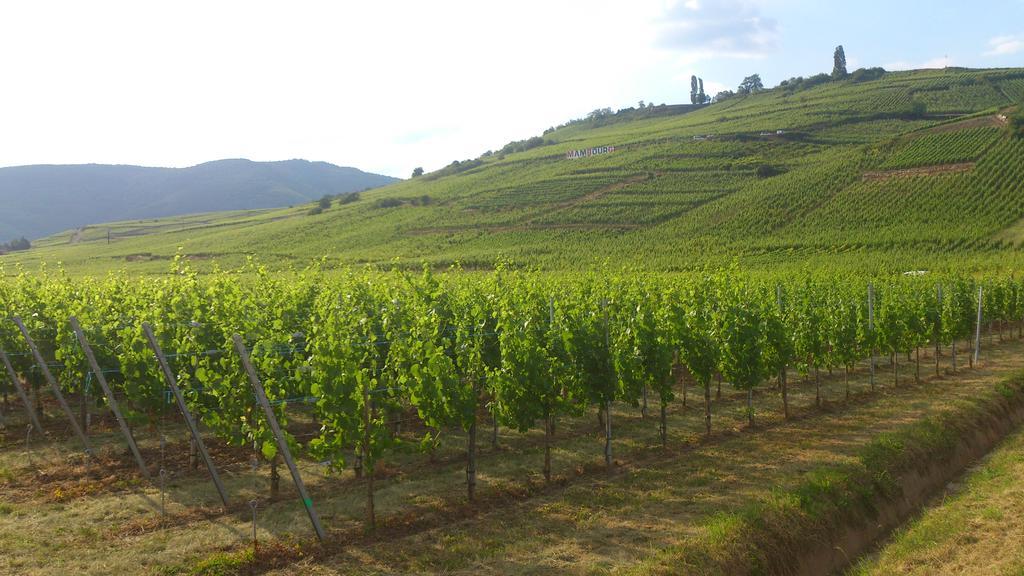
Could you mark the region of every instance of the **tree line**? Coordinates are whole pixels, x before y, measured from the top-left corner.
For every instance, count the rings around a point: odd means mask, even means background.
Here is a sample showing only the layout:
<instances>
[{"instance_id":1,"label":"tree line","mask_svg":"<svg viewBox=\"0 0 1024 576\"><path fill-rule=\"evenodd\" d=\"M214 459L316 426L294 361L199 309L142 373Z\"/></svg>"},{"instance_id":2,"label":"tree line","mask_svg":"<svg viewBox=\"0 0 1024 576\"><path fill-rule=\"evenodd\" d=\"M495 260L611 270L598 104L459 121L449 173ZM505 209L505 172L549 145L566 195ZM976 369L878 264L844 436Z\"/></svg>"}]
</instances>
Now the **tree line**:
<instances>
[{"instance_id":1,"label":"tree line","mask_svg":"<svg viewBox=\"0 0 1024 576\"><path fill-rule=\"evenodd\" d=\"M31 248L31 242L24 237L19 237L19 238L0 244L0 254L10 252L27 250Z\"/></svg>"}]
</instances>

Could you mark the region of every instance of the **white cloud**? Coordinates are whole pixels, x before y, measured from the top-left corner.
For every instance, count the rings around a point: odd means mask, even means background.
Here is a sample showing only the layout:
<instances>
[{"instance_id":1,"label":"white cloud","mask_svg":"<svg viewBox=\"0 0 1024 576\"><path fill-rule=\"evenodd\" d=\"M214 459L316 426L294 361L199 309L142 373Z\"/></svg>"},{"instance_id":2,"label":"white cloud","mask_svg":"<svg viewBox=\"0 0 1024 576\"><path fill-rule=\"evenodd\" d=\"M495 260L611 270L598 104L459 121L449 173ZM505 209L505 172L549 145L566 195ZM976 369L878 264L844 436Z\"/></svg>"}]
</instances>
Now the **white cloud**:
<instances>
[{"instance_id":1,"label":"white cloud","mask_svg":"<svg viewBox=\"0 0 1024 576\"><path fill-rule=\"evenodd\" d=\"M953 59L948 56L943 56L930 59L923 62L912 62L904 60L896 61L884 64L883 68L890 71L925 69L934 69L950 67L955 65Z\"/></svg>"},{"instance_id":2,"label":"white cloud","mask_svg":"<svg viewBox=\"0 0 1024 576\"><path fill-rule=\"evenodd\" d=\"M705 81L704 84L706 94L713 97L718 93L725 90L730 89L736 89L733 87L731 88L720 82L712 81Z\"/></svg>"},{"instance_id":3,"label":"white cloud","mask_svg":"<svg viewBox=\"0 0 1024 576\"><path fill-rule=\"evenodd\" d=\"M721 0L711 3L703 3L695 0L672 4L657 18L655 46L662 50L674 53L683 65L714 58L759 59L777 48L778 26L774 19L763 16L757 6L749 0Z\"/></svg>"},{"instance_id":4,"label":"white cloud","mask_svg":"<svg viewBox=\"0 0 1024 576\"><path fill-rule=\"evenodd\" d=\"M934 69L950 67L954 65L953 60L947 56L939 57L928 60L921 64L920 68L925 69Z\"/></svg>"},{"instance_id":5,"label":"white cloud","mask_svg":"<svg viewBox=\"0 0 1024 576\"><path fill-rule=\"evenodd\" d=\"M1024 50L1024 35L1014 36L1007 35L991 38L988 43L989 50L983 53L986 56L1002 56L1015 54Z\"/></svg>"}]
</instances>

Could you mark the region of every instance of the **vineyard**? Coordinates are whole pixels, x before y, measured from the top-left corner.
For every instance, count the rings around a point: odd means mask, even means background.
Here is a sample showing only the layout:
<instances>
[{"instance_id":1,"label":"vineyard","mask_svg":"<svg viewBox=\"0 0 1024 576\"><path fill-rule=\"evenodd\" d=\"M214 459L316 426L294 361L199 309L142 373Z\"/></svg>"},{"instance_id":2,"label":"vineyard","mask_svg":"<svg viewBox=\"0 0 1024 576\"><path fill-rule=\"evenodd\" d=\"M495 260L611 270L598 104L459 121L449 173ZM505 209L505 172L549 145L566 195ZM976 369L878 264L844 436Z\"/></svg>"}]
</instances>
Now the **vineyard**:
<instances>
[{"instance_id":1,"label":"vineyard","mask_svg":"<svg viewBox=\"0 0 1024 576\"><path fill-rule=\"evenodd\" d=\"M34 242L34 250L0 257L11 274L16 263L31 269L61 262L70 273L96 275L118 270L161 275L180 246L200 271L239 266L252 254L272 270L302 269L321 258L328 269L367 263L416 269L425 261L440 270L457 262L466 268L490 269L501 259L545 270L588 270L602 263L637 266L653 272L700 270L707 262L723 268L736 260L746 268L804 267L827 263L838 253L849 266L868 274L925 268L947 272L964 271L960 256L970 253L970 271L999 274L1003 262L1020 260L1018 227L1024 213L1014 200L1019 193L1020 141L1009 136L1001 117L1018 105L1022 71L951 69L890 73L870 82L829 82L801 91L778 89L732 99L681 115L647 117L636 112L621 121L571 123L543 134L545 145L514 153L485 152L458 170L447 169L363 193L358 200L310 214L310 204L285 209L91 225ZM614 144L616 153L566 160L566 152ZM911 176L889 172L915 169ZM960 172L941 172L953 164ZM838 219L844 231L831 227Z\"/></svg>"},{"instance_id":2,"label":"vineyard","mask_svg":"<svg viewBox=\"0 0 1024 576\"><path fill-rule=\"evenodd\" d=\"M763 419L788 418L801 397L819 410L825 401L823 372L842 374L830 382L832 399L851 400L850 376L869 359L869 388L898 386L900 380L965 369L975 361L981 331L1011 335L1024 318L1024 286L1018 280L928 276L874 281L853 277L760 280L729 269L686 277L599 273L554 277L502 267L486 276L405 271L328 273L315 267L300 274L273 274L253 262L238 271L200 276L180 257L171 276L147 279L75 279L62 274L24 274L0 284L3 316L19 320L0 325L0 348L8 365L4 395L18 393L21 409L7 403L5 417L11 431L18 417L37 437L52 426L40 424L48 384L65 412L54 416L72 424L82 448L96 459L88 437L89 414L115 408L142 478L164 487L164 449L168 419L192 418L225 449L251 454L270 468L272 498L279 497L281 463L287 462L318 534L329 542L332 524L321 525L292 460L319 462L335 475L348 470L365 479L364 529L376 527L374 475L410 458L410 448L430 456L454 450L465 464L463 488L467 502L478 499L480 445L496 442L498 430L528 436L538 432L542 453L531 465L547 484L567 472L558 468L562 428L595 411L602 425L604 467L617 467L614 443L623 409L651 419L655 444L670 447L677 402L701 407L688 424L711 436L719 417L740 417L751 430ZM200 433L192 433L192 465L205 461L224 507L231 503ZM161 430L161 462L146 461L135 447L132 430ZM715 415L723 385L740 399L734 414ZM79 399L82 415L73 414L63 395ZM921 351L934 350L933 364L922 365ZM940 365L939 350L949 346L953 354ZM810 389L791 393L800 377ZM463 446L444 445L456 437Z\"/></svg>"},{"instance_id":3,"label":"vineyard","mask_svg":"<svg viewBox=\"0 0 1024 576\"><path fill-rule=\"evenodd\" d=\"M970 129L954 132L926 135L915 139L908 145L890 156L880 167L886 169L908 168L970 161L975 160L991 145L995 142L999 135L998 129L991 127Z\"/></svg>"},{"instance_id":4,"label":"vineyard","mask_svg":"<svg viewBox=\"0 0 1024 576\"><path fill-rule=\"evenodd\" d=\"M628 114L546 130L543 144L521 152L492 152L313 212L308 206L92 225L36 241L29 251L0 257L0 573L296 574L793 573L791 551L828 543L834 569L847 566L859 552L835 544L849 525L881 530L917 463L953 462L953 446L993 422L1014 422L1024 397L1024 142L1005 127L1024 90L1024 71L954 69L888 73L873 81L832 81L807 89L774 89L674 115ZM566 152L614 145L614 153L567 159Z\"/></svg>"}]
</instances>

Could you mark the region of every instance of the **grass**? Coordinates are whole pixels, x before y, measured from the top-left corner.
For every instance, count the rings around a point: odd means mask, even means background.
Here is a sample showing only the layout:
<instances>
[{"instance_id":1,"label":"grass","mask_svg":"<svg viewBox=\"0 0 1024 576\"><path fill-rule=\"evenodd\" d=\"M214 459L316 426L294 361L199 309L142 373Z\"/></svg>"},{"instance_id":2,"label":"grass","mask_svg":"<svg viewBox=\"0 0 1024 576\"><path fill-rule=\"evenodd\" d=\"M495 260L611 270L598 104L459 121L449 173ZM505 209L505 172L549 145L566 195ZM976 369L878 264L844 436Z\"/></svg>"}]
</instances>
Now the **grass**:
<instances>
[{"instance_id":1,"label":"grass","mask_svg":"<svg viewBox=\"0 0 1024 576\"><path fill-rule=\"evenodd\" d=\"M880 551L858 564L849 574L859 576L882 574L950 574L1004 575L1024 573L1024 550L1020 546L1024 533L1024 491L1019 480L1024 476L1024 431L1019 431L1009 437L960 481L950 487L945 495L898 532Z\"/></svg>"},{"instance_id":2,"label":"grass","mask_svg":"<svg viewBox=\"0 0 1024 576\"><path fill-rule=\"evenodd\" d=\"M227 514L218 512L216 492L203 475L183 471L184 432L177 424L171 430L167 507L170 517L161 523L158 490L137 484L103 484L107 476L132 477L133 465L109 422L99 426L95 442L108 458L88 468L71 439L44 443L37 439L28 454L17 435L2 437L0 464L20 481L4 483L0 501L13 509L0 517L0 571L35 574L124 572L161 574L218 573L249 565L251 529L248 499L258 497L258 531L264 555L256 563L275 573L465 573L482 570L503 573L598 573L638 565L655 572L664 558L658 550L692 550L693 542L729 542L743 510L776 500L787 510L804 502L818 502L843 482L842 467L859 461L864 446L877 436L954 409L983 393L1024 365L1021 342L1006 342L993 348L981 368L915 385L911 376L893 390L883 378L876 393L870 393L863 366L853 378L854 401L844 404L841 374L825 380L826 409L813 410L813 384L793 380L792 400L798 418L784 423L778 394L764 388L756 397L759 428L751 433L745 429L744 396L725 389L723 399L714 403L714 438L703 439L700 400L691 388L690 406L671 405L669 449L659 448L656 419L642 420L636 410L620 405L614 412L616 472L604 473L595 414L559 423L553 457L556 483L545 487L541 476L542 446L538 432L522 435L502 431L499 451L485 445L479 464L481 505L465 505L461 434L446 432L435 462L409 448L388 461L376 492L381 534L369 539L362 532L363 485L348 472L334 477L303 457L299 464L333 542L325 551L316 546L303 511L285 475L281 501L266 501L267 468L250 471L247 451L212 448L236 507ZM152 432L138 432L149 462L159 464L159 447ZM685 561L708 566L722 558L697 556ZM67 438L68 432L60 427L50 429L55 438ZM57 487L71 495L58 499L52 495ZM21 415L11 409L12 431Z\"/></svg>"}]
</instances>

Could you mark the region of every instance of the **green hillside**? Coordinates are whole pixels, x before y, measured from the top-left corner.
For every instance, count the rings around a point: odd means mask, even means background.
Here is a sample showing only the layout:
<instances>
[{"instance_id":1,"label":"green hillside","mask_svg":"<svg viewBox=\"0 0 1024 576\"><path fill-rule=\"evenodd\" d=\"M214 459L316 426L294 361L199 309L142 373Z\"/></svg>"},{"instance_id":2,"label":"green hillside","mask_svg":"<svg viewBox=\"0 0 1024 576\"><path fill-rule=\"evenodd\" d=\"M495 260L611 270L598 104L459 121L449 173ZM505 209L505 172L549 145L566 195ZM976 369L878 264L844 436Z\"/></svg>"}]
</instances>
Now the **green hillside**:
<instances>
[{"instance_id":1,"label":"green hillside","mask_svg":"<svg viewBox=\"0 0 1024 576\"><path fill-rule=\"evenodd\" d=\"M544 135L545 144L519 153L492 153L427 175L361 194L360 199L311 216L309 205L288 209L120 223L60 234L36 243L36 249L2 258L9 274L13 263L63 262L70 271L91 272L119 269L144 272L163 271L179 247L200 265L235 265L251 253L272 267L300 266L321 257L331 264L386 262L448 264L459 260L466 268L488 267L503 257L545 269L585 268L602 262L668 271L736 260L756 268L811 265L826 260L861 269L976 268L1018 268L1024 246L1024 140L1010 137L1005 118L1024 97L1024 69L984 70L947 69L886 74L879 80L831 82L800 91L784 88L733 98L689 113L670 114L654 109L628 111L591 121L576 121ZM614 152L568 159L567 152L609 146Z\"/></svg>"}]
</instances>

